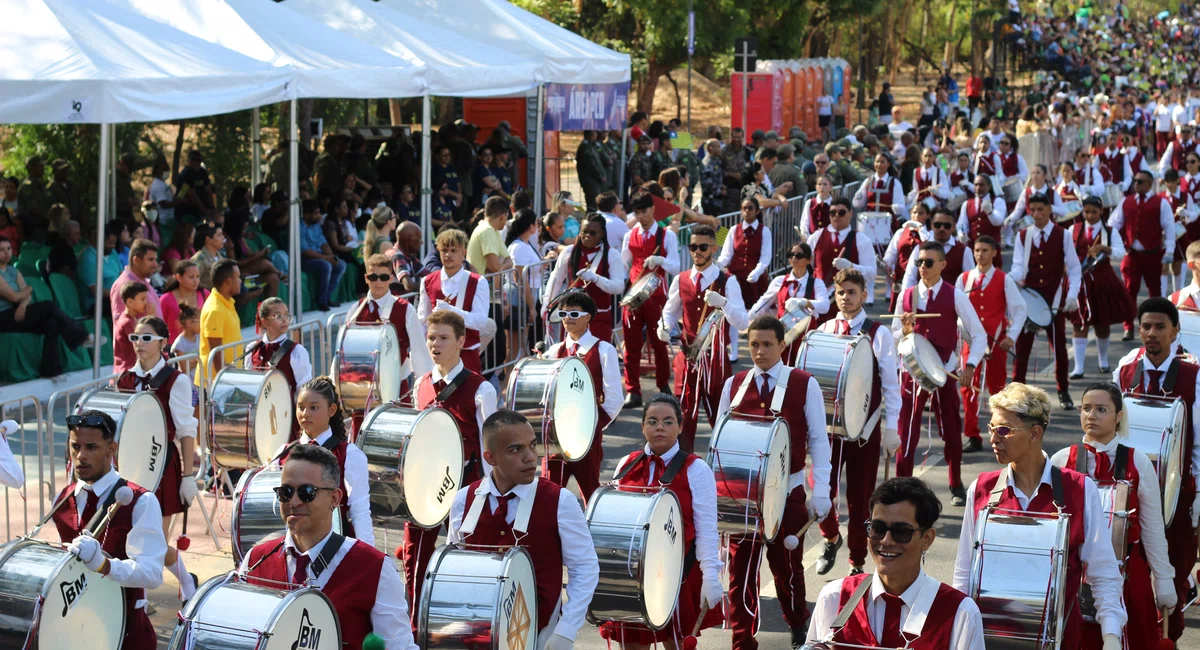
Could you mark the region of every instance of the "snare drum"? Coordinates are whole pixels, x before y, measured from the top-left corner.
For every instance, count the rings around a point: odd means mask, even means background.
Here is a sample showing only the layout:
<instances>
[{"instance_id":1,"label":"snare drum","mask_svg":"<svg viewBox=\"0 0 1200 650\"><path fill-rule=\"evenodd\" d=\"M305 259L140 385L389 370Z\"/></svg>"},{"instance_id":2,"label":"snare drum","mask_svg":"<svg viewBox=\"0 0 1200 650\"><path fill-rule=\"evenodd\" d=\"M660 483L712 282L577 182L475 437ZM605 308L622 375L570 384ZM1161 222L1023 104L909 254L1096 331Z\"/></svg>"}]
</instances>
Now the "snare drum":
<instances>
[{"instance_id":1,"label":"snare drum","mask_svg":"<svg viewBox=\"0 0 1200 650\"><path fill-rule=\"evenodd\" d=\"M1129 522L1128 500L1132 486L1128 480L1102 483L1096 482L1102 509L1106 513L1105 522L1109 528L1115 555L1123 573L1127 557L1128 547L1127 541Z\"/></svg>"},{"instance_id":2,"label":"snare drum","mask_svg":"<svg viewBox=\"0 0 1200 650\"><path fill-rule=\"evenodd\" d=\"M1083 209L1083 205L1081 201L1075 200L1076 201L1064 202L1063 207L1065 211L1064 217L1060 218L1060 221L1073 219L1082 213Z\"/></svg>"},{"instance_id":3,"label":"snare drum","mask_svg":"<svg viewBox=\"0 0 1200 650\"><path fill-rule=\"evenodd\" d=\"M774 540L780 529L788 493L788 482L791 471L790 460L790 432L787 422L780 417L772 420L747 418L726 413L721 416L713 430L707 460L714 473L717 488L718 530L738 536L749 536L760 532L767 542Z\"/></svg>"},{"instance_id":4,"label":"snare drum","mask_svg":"<svg viewBox=\"0 0 1200 650\"><path fill-rule=\"evenodd\" d=\"M283 374L276 370L250 370L227 366L218 373L210 388L210 432L213 457L217 464L223 467L245 469L262 466L270 462L279 448L288 442L291 434L294 404L291 388Z\"/></svg>"},{"instance_id":5,"label":"snare drum","mask_svg":"<svg viewBox=\"0 0 1200 650\"><path fill-rule=\"evenodd\" d=\"M894 215L890 212L863 212L858 215L857 231L868 235L875 245L885 245L890 242Z\"/></svg>"},{"instance_id":6,"label":"snare drum","mask_svg":"<svg viewBox=\"0 0 1200 650\"><path fill-rule=\"evenodd\" d=\"M1021 287L1021 295L1027 305L1027 317L1023 330L1035 332L1043 328L1050 326L1053 320L1053 313L1049 305L1040 293L1029 287Z\"/></svg>"},{"instance_id":7,"label":"snare drum","mask_svg":"<svg viewBox=\"0 0 1200 650\"><path fill-rule=\"evenodd\" d=\"M1179 309L1179 332L1177 340L1185 351L1195 354L1200 352L1200 312L1195 311L1188 309Z\"/></svg>"},{"instance_id":8,"label":"snare drum","mask_svg":"<svg viewBox=\"0 0 1200 650\"><path fill-rule=\"evenodd\" d=\"M395 401L400 397L402 376L398 338L391 323L366 324L346 323L340 332L330 373L336 382L345 408L352 412L363 412L374 406Z\"/></svg>"},{"instance_id":9,"label":"snare drum","mask_svg":"<svg viewBox=\"0 0 1200 650\"><path fill-rule=\"evenodd\" d=\"M159 399L151 391L125 392L105 387L93 389L82 396L78 403L77 412L94 409L108 414L116 423L115 441L119 443L116 464L123 478L151 492L156 491L161 480L170 454L165 412Z\"/></svg>"},{"instance_id":10,"label":"snare drum","mask_svg":"<svg viewBox=\"0 0 1200 650\"><path fill-rule=\"evenodd\" d=\"M1024 214L1023 216L1015 220L1011 225L1012 232L1019 233L1035 223L1032 216L1028 214Z\"/></svg>"},{"instance_id":11,"label":"snare drum","mask_svg":"<svg viewBox=\"0 0 1200 650\"><path fill-rule=\"evenodd\" d=\"M1018 176L1007 178L1003 186L1003 196L1008 206L1015 206L1020 197L1024 189L1022 179Z\"/></svg>"},{"instance_id":12,"label":"snare drum","mask_svg":"<svg viewBox=\"0 0 1200 650\"><path fill-rule=\"evenodd\" d=\"M231 544L235 562L239 565L255 545L266 540L284 536L285 528L274 489L281 484L282 467L275 465L268 465L248 470L243 473L236 487L233 499L234 505L231 517ZM341 535L343 529L341 516L333 516L333 530Z\"/></svg>"},{"instance_id":13,"label":"snare drum","mask_svg":"<svg viewBox=\"0 0 1200 650\"><path fill-rule=\"evenodd\" d=\"M646 272L643 276L633 283L623 299L620 301L621 306L636 310L658 291L662 284L662 277L656 272Z\"/></svg>"},{"instance_id":14,"label":"snare drum","mask_svg":"<svg viewBox=\"0 0 1200 650\"><path fill-rule=\"evenodd\" d=\"M464 453L462 439L457 424L449 412L439 408L429 408L420 411L393 405L384 405L367 413L355 443L367 456L372 517L377 523L385 525L393 521L410 522L425 528L436 528L447 518L455 493L462 484Z\"/></svg>"},{"instance_id":15,"label":"snare drum","mask_svg":"<svg viewBox=\"0 0 1200 650\"><path fill-rule=\"evenodd\" d=\"M659 631L669 623L676 607L682 583L685 548L682 513L677 497L670 489L627 491L611 486L602 486L589 499L587 513L588 527L600 561L600 581L606 588L596 591L589 606L588 621L594 624L611 621L640 624Z\"/></svg>"},{"instance_id":16,"label":"snare drum","mask_svg":"<svg viewBox=\"0 0 1200 650\"><path fill-rule=\"evenodd\" d=\"M961 207L969 198L966 192L960 187L954 187L950 193L950 197L945 205L953 214L957 215L960 211Z\"/></svg>"},{"instance_id":17,"label":"snare drum","mask_svg":"<svg viewBox=\"0 0 1200 650\"><path fill-rule=\"evenodd\" d=\"M1108 208L1115 208L1122 202L1124 195L1119 185L1111 183L1105 184L1104 192L1102 196L1102 206Z\"/></svg>"},{"instance_id":18,"label":"snare drum","mask_svg":"<svg viewBox=\"0 0 1200 650\"><path fill-rule=\"evenodd\" d=\"M937 350L923 335L913 333L900 339L897 345L902 364L919 387L931 393L936 391L945 386L948 377L945 367Z\"/></svg>"},{"instance_id":19,"label":"snare drum","mask_svg":"<svg viewBox=\"0 0 1200 650\"><path fill-rule=\"evenodd\" d=\"M543 359L527 357L516 364L510 377L506 393L506 406L527 416L533 428L542 430L546 456L560 455L569 461L578 461L587 455L591 448L598 419L599 406L591 375L585 363L577 357L558 359Z\"/></svg>"},{"instance_id":20,"label":"snare drum","mask_svg":"<svg viewBox=\"0 0 1200 650\"><path fill-rule=\"evenodd\" d=\"M3 604L4 623L0 627L0 647L51 650L85 647L98 650L120 650L125 635L126 617L126 600L121 586L98 573L88 570L78 558L64 549L35 540L19 539L4 546L0 554L0 600Z\"/></svg>"},{"instance_id":21,"label":"snare drum","mask_svg":"<svg viewBox=\"0 0 1200 650\"><path fill-rule=\"evenodd\" d=\"M857 440L872 433L865 429L869 418L873 384L874 355L869 337L863 335L848 337L813 330L805 336L798 352L795 367L813 375L821 387L829 434L849 440Z\"/></svg>"},{"instance_id":22,"label":"snare drum","mask_svg":"<svg viewBox=\"0 0 1200 650\"><path fill-rule=\"evenodd\" d=\"M1065 588L1068 529L1068 516L996 509L989 506L980 511L967 593L976 602L982 615L984 635L989 648L1059 649L1062 640L1065 603L1062 593Z\"/></svg>"},{"instance_id":23,"label":"snare drum","mask_svg":"<svg viewBox=\"0 0 1200 650\"><path fill-rule=\"evenodd\" d=\"M712 308L697 330L697 335L692 344L687 350L687 360L693 363L697 362L704 352L710 349L724 317L723 310L716 308Z\"/></svg>"},{"instance_id":24,"label":"snare drum","mask_svg":"<svg viewBox=\"0 0 1200 650\"><path fill-rule=\"evenodd\" d=\"M537 585L532 561L527 551L520 546L496 552L442 545L433 552L420 598L416 639L421 650L487 648L491 650L534 650L537 646L538 626Z\"/></svg>"},{"instance_id":25,"label":"snare drum","mask_svg":"<svg viewBox=\"0 0 1200 650\"><path fill-rule=\"evenodd\" d=\"M1126 394L1124 398L1124 407L1127 413L1128 438L1122 443L1143 453L1155 464L1162 493L1163 514L1165 523L1169 528L1179 506L1179 493L1183 478L1184 458L1184 436L1189 434L1186 429L1186 410L1181 399ZM1183 504L1185 516L1190 504Z\"/></svg>"},{"instance_id":26,"label":"snare drum","mask_svg":"<svg viewBox=\"0 0 1200 650\"><path fill-rule=\"evenodd\" d=\"M798 340L802 339L811 327L813 316L804 312L802 309L795 312L785 312L780 319L785 328L784 347L789 347Z\"/></svg>"},{"instance_id":27,"label":"snare drum","mask_svg":"<svg viewBox=\"0 0 1200 650\"><path fill-rule=\"evenodd\" d=\"M230 574L212 578L199 587L180 613L167 650L219 649L224 650L313 650L342 648L340 625L332 601L317 587L287 589L248 583L245 577Z\"/></svg>"}]
</instances>

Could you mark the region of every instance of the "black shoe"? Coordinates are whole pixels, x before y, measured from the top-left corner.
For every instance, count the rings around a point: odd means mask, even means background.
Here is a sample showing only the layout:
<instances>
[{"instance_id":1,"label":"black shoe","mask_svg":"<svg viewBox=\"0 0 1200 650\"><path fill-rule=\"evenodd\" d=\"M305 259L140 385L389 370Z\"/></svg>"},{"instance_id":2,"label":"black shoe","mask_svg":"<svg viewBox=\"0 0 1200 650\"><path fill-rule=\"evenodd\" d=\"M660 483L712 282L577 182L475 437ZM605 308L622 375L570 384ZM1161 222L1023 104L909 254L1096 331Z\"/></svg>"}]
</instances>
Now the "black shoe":
<instances>
[{"instance_id":1,"label":"black shoe","mask_svg":"<svg viewBox=\"0 0 1200 650\"><path fill-rule=\"evenodd\" d=\"M1069 379L1074 380L1081 379L1084 377L1084 373L1080 372L1078 373L1073 373L1069 374Z\"/></svg>"},{"instance_id":2,"label":"black shoe","mask_svg":"<svg viewBox=\"0 0 1200 650\"><path fill-rule=\"evenodd\" d=\"M965 453L970 453L982 451L982 443L980 437L969 437L962 451Z\"/></svg>"},{"instance_id":3,"label":"black shoe","mask_svg":"<svg viewBox=\"0 0 1200 650\"><path fill-rule=\"evenodd\" d=\"M669 387L662 386L658 386L657 389L659 393L667 395L673 395L673 390Z\"/></svg>"},{"instance_id":4,"label":"black shoe","mask_svg":"<svg viewBox=\"0 0 1200 650\"><path fill-rule=\"evenodd\" d=\"M1134 337L1134 333L1132 329L1125 330L1121 340L1124 341L1131 341Z\"/></svg>"},{"instance_id":5,"label":"black shoe","mask_svg":"<svg viewBox=\"0 0 1200 650\"><path fill-rule=\"evenodd\" d=\"M188 573L193 583L192 597L194 597L196 591L199 587L198 576L194 573ZM186 604L191 599L181 599L181 607Z\"/></svg>"},{"instance_id":6,"label":"black shoe","mask_svg":"<svg viewBox=\"0 0 1200 650\"><path fill-rule=\"evenodd\" d=\"M790 629L791 635L791 646L792 650L800 650L805 645L807 638L807 626L800 627L795 627Z\"/></svg>"},{"instance_id":7,"label":"black shoe","mask_svg":"<svg viewBox=\"0 0 1200 650\"><path fill-rule=\"evenodd\" d=\"M1059 391L1058 396L1059 396L1060 404L1063 410L1070 410L1074 409L1074 403L1068 391Z\"/></svg>"},{"instance_id":8,"label":"black shoe","mask_svg":"<svg viewBox=\"0 0 1200 650\"><path fill-rule=\"evenodd\" d=\"M824 548L821 556L816 563L816 568L819 575L824 575L831 571L839 549L843 546L844 540L840 534L838 538L835 542L824 542Z\"/></svg>"},{"instance_id":9,"label":"black shoe","mask_svg":"<svg viewBox=\"0 0 1200 650\"><path fill-rule=\"evenodd\" d=\"M951 501L951 505L959 507L965 506L966 498L966 494L965 489L961 486L955 486L950 489L952 496Z\"/></svg>"},{"instance_id":10,"label":"black shoe","mask_svg":"<svg viewBox=\"0 0 1200 650\"><path fill-rule=\"evenodd\" d=\"M330 306L326 304L321 304L319 303L316 307L316 311L322 311L320 312L328 311L330 310Z\"/></svg>"},{"instance_id":11,"label":"black shoe","mask_svg":"<svg viewBox=\"0 0 1200 650\"><path fill-rule=\"evenodd\" d=\"M642 398L640 394L630 393L626 398L623 405L623 409L628 409L637 408L642 406Z\"/></svg>"},{"instance_id":12,"label":"black shoe","mask_svg":"<svg viewBox=\"0 0 1200 650\"><path fill-rule=\"evenodd\" d=\"M847 575L847 577L863 574L864 570L860 564L852 566Z\"/></svg>"},{"instance_id":13,"label":"black shoe","mask_svg":"<svg viewBox=\"0 0 1200 650\"><path fill-rule=\"evenodd\" d=\"M1100 367L1099 370L1102 374L1107 375L1111 375L1111 368L1109 367Z\"/></svg>"}]
</instances>

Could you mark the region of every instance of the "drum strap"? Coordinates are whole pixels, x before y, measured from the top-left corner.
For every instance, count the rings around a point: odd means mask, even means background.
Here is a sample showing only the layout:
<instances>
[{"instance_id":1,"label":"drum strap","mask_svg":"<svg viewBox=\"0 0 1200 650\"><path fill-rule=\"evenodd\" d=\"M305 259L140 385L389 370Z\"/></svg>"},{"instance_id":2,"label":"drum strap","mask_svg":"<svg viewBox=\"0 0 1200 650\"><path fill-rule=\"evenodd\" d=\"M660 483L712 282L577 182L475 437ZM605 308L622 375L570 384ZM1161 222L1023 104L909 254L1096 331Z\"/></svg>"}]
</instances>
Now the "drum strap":
<instances>
[{"instance_id":1,"label":"drum strap","mask_svg":"<svg viewBox=\"0 0 1200 650\"><path fill-rule=\"evenodd\" d=\"M1087 451L1085 446L1081 443L1076 445L1076 460L1074 470L1085 475L1089 473L1087 466Z\"/></svg>"},{"instance_id":2,"label":"drum strap","mask_svg":"<svg viewBox=\"0 0 1200 650\"><path fill-rule=\"evenodd\" d=\"M783 402L786 394L786 390L791 369L790 367L785 366L778 379L777 385L774 388L770 410L777 414L783 410ZM735 410L740 406L751 383L753 383L756 377L754 371L748 371L734 399L731 403L731 409Z\"/></svg>"},{"instance_id":3,"label":"drum strap","mask_svg":"<svg viewBox=\"0 0 1200 650\"><path fill-rule=\"evenodd\" d=\"M1129 455L1129 448L1118 443L1116 450L1116 457L1114 465L1114 479L1119 481L1122 480L1127 480L1127 463Z\"/></svg>"},{"instance_id":4,"label":"drum strap","mask_svg":"<svg viewBox=\"0 0 1200 650\"><path fill-rule=\"evenodd\" d=\"M830 630L839 630L845 627L858 605L866 595L870 588L873 580L873 575L867 575L859 584L850 596L845 605L839 612L837 616L830 625Z\"/></svg>"},{"instance_id":5,"label":"drum strap","mask_svg":"<svg viewBox=\"0 0 1200 650\"><path fill-rule=\"evenodd\" d=\"M490 488L492 485L490 475L483 480L475 491L473 500L470 508L465 514L459 529L461 535L464 539L474 533L485 504L489 501ZM537 490L536 482L530 487L528 498L521 498L518 504L516 516L513 523L514 537L523 536L527 533Z\"/></svg>"},{"instance_id":6,"label":"drum strap","mask_svg":"<svg viewBox=\"0 0 1200 650\"><path fill-rule=\"evenodd\" d=\"M997 507L1002 496L1008 485L1009 471L1010 467L1006 465L1001 469L994 487L992 488L987 506L991 508ZM1061 470L1056 466L1051 466L1051 478L1053 501L1060 510L1065 508L1065 501Z\"/></svg>"},{"instance_id":7,"label":"drum strap","mask_svg":"<svg viewBox=\"0 0 1200 650\"><path fill-rule=\"evenodd\" d=\"M809 300L813 300L815 297L815 274L810 270L807 275L808 275L805 288L804 297Z\"/></svg>"},{"instance_id":8,"label":"drum strap","mask_svg":"<svg viewBox=\"0 0 1200 650\"><path fill-rule=\"evenodd\" d=\"M1162 382L1161 388L1164 395L1169 395L1173 390L1178 374L1180 358L1176 355L1168 367ZM1139 354L1135 361L1135 369L1132 383L1129 390L1139 393L1143 382L1143 364L1144 354Z\"/></svg>"},{"instance_id":9,"label":"drum strap","mask_svg":"<svg viewBox=\"0 0 1200 650\"><path fill-rule=\"evenodd\" d=\"M464 384L467 378L468 374L465 369L459 372L435 398L438 403L444 403L450 398L457 388Z\"/></svg>"},{"instance_id":10,"label":"drum strap","mask_svg":"<svg viewBox=\"0 0 1200 650\"><path fill-rule=\"evenodd\" d=\"M155 375L152 377L149 385L151 390L156 390L160 388L174 375L177 370L172 366L168 364Z\"/></svg>"},{"instance_id":11,"label":"drum strap","mask_svg":"<svg viewBox=\"0 0 1200 650\"><path fill-rule=\"evenodd\" d=\"M91 519L87 524L85 530L94 530L110 507L116 502L116 495L118 490L128 484L127 480L123 478L119 478L109 492L108 496L102 506L97 508L95 513Z\"/></svg>"},{"instance_id":12,"label":"drum strap","mask_svg":"<svg viewBox=\"0 0 1200 650\"><path fill-rule=\"evenodd\" d=\"M689 456L687 453L680 450L665 467L663 474L659 479L659 482L664 485L669 485L682 469ZM618 481L625 478L633 469L637 462L627 462L620 470L614 478ZM644 453L635 460L639 461L648 456Z\"/></svg>"},{"instance_id":13,"label":"drum strap","mask_svg":"<svg viewBox=\"0 0 1200 650\"><path fill-rule=\"evenodd\" d=\"M310 566L315 577L319 579L320 575L331 563L345 541L345 537L333 531L318 556L317 561Z\"/></svg>"}]
</instances>

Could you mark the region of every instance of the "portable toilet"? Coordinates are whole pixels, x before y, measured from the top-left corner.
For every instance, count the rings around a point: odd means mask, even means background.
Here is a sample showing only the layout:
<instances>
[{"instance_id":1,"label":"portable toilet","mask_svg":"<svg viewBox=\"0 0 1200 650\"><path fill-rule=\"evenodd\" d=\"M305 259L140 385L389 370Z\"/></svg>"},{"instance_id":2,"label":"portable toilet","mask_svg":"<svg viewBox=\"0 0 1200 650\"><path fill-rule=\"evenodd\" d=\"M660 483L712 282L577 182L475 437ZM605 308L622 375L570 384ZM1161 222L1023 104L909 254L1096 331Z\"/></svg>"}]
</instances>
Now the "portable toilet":
<instances>
[{"instance_id":1,"label":"portable toilet","mask_svg":"<svg viewBox=\"0 0 1200 650\"><path fill-rule=\"evenodd\" d=\"M754 73L731 73L731 97L732 101L731 124L732 128L741 128L743 124L743 111L746 111L745 127L748 133L758 129L767 130L774 129L781 107L775 100L782 91L782 76L769 72L756 72ZM745 85L746 105L743 108L743 85Z\"/></svg>"},{"instance_id":2,"label":"portable toilet","mask_svg":"<svg viewBox=\"0 0 1200 650\"><path fill-rule=\"evenodd\" d=\"M781 137L785 137L787 127L794 123L794 92L795 80L794 73L788 61L781 62L782 82L782 116L781 121L783 130L780 133Z\"/></svg>"}]
</instances>

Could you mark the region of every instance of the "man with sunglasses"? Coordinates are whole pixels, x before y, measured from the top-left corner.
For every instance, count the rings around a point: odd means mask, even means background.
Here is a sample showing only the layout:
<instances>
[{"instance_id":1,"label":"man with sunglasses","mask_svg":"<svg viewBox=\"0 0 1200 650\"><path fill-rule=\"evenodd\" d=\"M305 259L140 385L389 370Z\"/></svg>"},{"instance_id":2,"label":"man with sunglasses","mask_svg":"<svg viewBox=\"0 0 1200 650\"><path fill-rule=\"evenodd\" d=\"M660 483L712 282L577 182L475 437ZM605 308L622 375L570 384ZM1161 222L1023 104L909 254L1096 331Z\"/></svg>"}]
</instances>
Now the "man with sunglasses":
<instances>
[{"instance_id":1,"label":"man with sunglasses","mask_svg":"<svg viewBox=\"0 0 1200 650\"><path fill-rule=\"evenodd\" d=\"M589 294L574 292L564 296L550 320L562 323L565 338L545 351L543 358L558 359L574 356L582 359L591 376L596 400L600 407L591 448L585 457L575 462L568 462L562 457L544 457L543 473L553 483L565 487L571 476L575 477L584 500L588 500L600 484L600 472L603 459L602 432L619 414L622 408L622 386L618 352L612 344L599 338L590 331L590 324L597 312L596 304Z\"/></svg>"},{"instance_id":2,"label":"man with sunglasses","mask_svg":"<svg viewBox=\"0 0 1200 650\"><path fill-rule=\"evenodd\" d=\"M1152 194L1154 179L1149 172L1138 172L1134 178L1134 194L1126 197L1113 211L1108 221L1109 226L1119 231L1127 245L1127 254L1121 263L1121 273L1130 298L1136 305L1143 280L1151 297L1162 296L1162 267L1174 260L1175 222L1170 203L1161 196ZM1133 321L1126 321L1124 340L1133 340Z\"/></svg>"},{"instance_id":3,"label":"man with sunglasses","mask_svg":"<svg viewBox=\"0 0 1200 650\"><path fill-rule=\"evenodd\" d=\"M745 329L749 322L738 279L715 264L716 232L706 224L693 227L688 247L694 268L677 275L673 280L657 331L658 340L666 342L677 325L681 325L681 348L673 359L675 377L674 394L680 395L683 412L681 447L689 453L693 450L700 407L704 408L710 425L715 424L720 391L726 380L732 373L732 363L736 358L735 340L739 331ZM700 351L695 362L686 355L691 347L705 343L696 339L708 314L721 309L723 314L709 348Z\"/></svg>"},{"instance_id":4,"label":"man with sunglasses","mask_svg":"<svg viewBox=\"0 0 1200 650\"><path fill-rule=\"evenodd\" d=\"M1052 311L1052 321L1045 329L1054 353L1056 386L1062 409L1072 409L1074 405L1068 390L1069 385L1066 349L1066 314L1078 311L1078 296L1081 285L1081 267L1070 232L1050 220L1050 198L1044 195L1030 195L1026 208L1035 221L1032 225L1016 233L1010 275L1017 284L1035 291ZM1023 329L1017 341L1013 373L1013 381L1024 382L1037 330Z\"/></svg>"},{"instance_id":5,"label":"man with sunglasses","mask_svg":"<svg viewBox=\"0 0 1200 650\"><path fill-rule=\"evenodd\" d=\"M416 309L404 298L392 291L393 281L392 266L386 255L376 253L367 258L364 277L369 291L351 311L351 322L364 325L390 323L394 329L399 343L400 385L401 403L411 407L411 391L416 379L423 376L433 368L433 362L428 350L422 343L424 334ZM356 432L361 424L364 414L357 412L353 414Z\"/></svg>"},{"instance_id":6,"label":"man with sunglasses","mask_svg":"<svg viewBox=\"0 0 1200 650\"><path fill-rule=\"evenodd\" d=\"M1178 346L1179 322L1178 309L1166 298L1149 298L1139 305L1137 316L1142 347L1130 352L1118 362L1112 377L1125 394L1159 396L1182 399L1185 409L1185 432L1183 436L1183 458L1178 499L1178 511L1166 531L1169 558L1175 569L1175 585L1180 603L1185 601L1190 587L1188 581L1197 556L1196 528L1200 523L1200 493L1195 482L1200 470L1200 405L1196 397L1200 366L1183 359ZM1177 610L1170 617L1170 638L1177 641L1183 630L1183 613Z\"/></svg>"},{"instance_id":7,"label":"man with sunglasses","mask_svg":"<svg viewBox=\"0 0 1200 650\"><path fill-rule=\"evenodd\" d=\"M874 247L870 237L851 228L852 211L850 201L840 197L830 202L830 225L808 236L807 242L813 252L813 272L825 285L827 292L832 291L834 277L839 270L853 268L862 273L868 284L867 305L873 304L874 297L873 292L876 268ZM832 317L832 313L827 312L814 326Z\"/></svg>"},{"instance_id":8,"label":"man with sunglasses","mask_svg":"<svg viewBox=\"0 0 1200 650\"><path fill-rule=\"evenodd\" d=\"M618 249L610 248L605 233L611 225L606 218L598 213L592 213L585 222L576 243L566 247L558 256L549 280L546 284L541 302L548 307L565 290L582 288L592 300L597 309L589 323L590 332L601 340L611 343L614 325L613 312L614 297L621 295L625 287L625 267ZM606 193L599 198L602 205L606 202ZM548 312L544 314L552 319L554 315Z\"/></svg>"},{"instance_id":9,"label":"man with sunglasses","mask_svg":"<svg viewBox=\"0 0 1200 650\"><path fill-rule=\"evenodd\" d=\"M125 635L121 650L154 650L157 646L157 635L146 611L146 590L157 588L163 581L162 574L167 546L163 531L160 505L153 493L120 477L112 463L117 452L116 425L110 416L98 410L86 410L79 414L66 416L69 433L67 451L74 470L75 480L68 484L57 497L52 519L61 539L88 569L107 577L124 588L126 614ZM117 490L127 486L133 491L133 502L117 509L106 530L97 540L91 533L111 504L115 503Z\"/></svg>"},{"instance_id":10,"label":"man with sunglasses","mask_svg":"<svg viewBox=\"0 0 1200 650\"><path fill-rule=\"evenodd\" d=\"M853 208L864 211L892 213L895 220L903 219L908 212L902 185L899 179L890 175L892 161L884 152L874 157L874 172L861 183L853 198ZM831 276L827 282L832 280Z\"/></svg>"},{"instance_id":11,"label":"man with sunglasses","mask_svg":"<svg viewBox=\"0 0 1200 650\"><path fill-rule=\"evenodd\" d=\"M1084 474L1054 466L1044 452L1043 445L1051 413L1049 396L1041 389L1021 383L1012 383L990 397L989 439L996 459L1004 468L983 473L967 489L968 510L963 517L953 577L953 587L967 591L972 568L978 520L985 506L1017 511L1053 514L1060 511L1069 515L1066 577L1057 596L1066 606L1060 648L1081 648L1082 619L1078 595L1082 582L1086 579L1096 603L1096 618L1103 632L1103 650L1119 650L1126 614L1122 600L1123 586L1107 523L1108 514L1102 506L1096 484Z\"/></svg>"},{"instance_id":12,"label":"man with sunglasses","mask_svg":"<svg viewBox=\"0 0 1200 650\"><path fill-rule=\"evenodd\" d=\"M392 560L366 542L333 532L333 517L345 497L338 463L333 453L319 445L301 445L292 449L283 467L279 486L274 488L286 530L283 540L273 538L256 544L243 560L239 570L251 583L271 587L312 584L329 597L337 613L343 645L360 649L366 636L372 633L382 638L387 649L417 650L401 577Z\"/></svg>"},{"instance_id":13,"label":"man with sunglasses","mask_svg":"<svg viewBox=\"0 0 1200 650\"><path fill-rule=\"evenodd\" d=\"M653 330L660 321L667 298L667 276L680 273L677 236L674 232L659 225L654 218L654 197L647 190L637 190L630 201L637 222L624 239L621 256L623 264L629 272L629 281L636 283L644 274L658 274L660 285L638 308L623 307L624 358L625 366L624 384L626 392L625 408L641 407L641 358L643 347L643 329L648 334L655 361L655 376L660 392L669 392L671 365L667 344L652 334ZM735 137L738 147L729 157L736 158L745 150Z\"/></svg>"},{"instance_id":14,"label":"man with sunglasses","mask_svg":"<svg viewBox=\"0 0 1200 650\"><path fill-rule=\"evenodd\" d=\"M955 227L954 216L947 208L939 207L932 212L931 223L932 239L928 243L932 242L940 245L944 254L945 264L941 270L941 280L952 286L962 273L972 270L975 265L971 249L955 238ZM917 262L921 248L912 251L905 272L902 285L902 291L916 285L920 276ZM1003 214L1002 209L998 214Z\"/></svg>"},{"instance_id":15,"label":"man with sunglasses","mask_svg":"<svg viewBox=\"0 0 1200 650\"><path fill-rule=\"evenodd\" d=\"M852 518L851 530L857 529L868 540L875 569L874 574L859 574L832 581L822 589L815 603L807 637L809 643L834 643L873 647L947 648L951 650L985 650L980 609L966 594L939 581L923 571L923 558L937 536L935 525L941 511L941 504L931 488L920 479L908 477L888 479L870 494L867 506L870 518L860 525ZM855 612L844 627L834 630L833 622L846 607ZM855 599L856 590L868 579L869 587Z\"/></svg>"},{"instance_id":16,"label":"man with sunglasses","mask_svg":"<svg viewBox=\"0 0 1200 650\"><path fill-rule=\"evenodd\" d=\"M1166 169L1172 168L1178 171L1183 171L1187 155L1197 151L1199 143L1193 139L1193 126L1185 124L1180 126L1177 137L1168 144L1159 162L1159 177L1161 178Z\"/></svg>"},{"instance_id":17,"label":"man with sunglasses","mask_svg":"<svg viewBox=\"0 0 1200 650\"><path fill-rule=\"evenodd\" d=\"M946 372L958 374L959 380L948 377L945 385L932 394L919 388L906 367L901 370L900 381L902 404L897 425L902 443L897 455L896 476L911 476L916 452L921 436L921 422L926 403L933 397L933 409L944 445L944 455L947 462L952 505L963 506L965 494L961 476L962 426L957 383L970 386L975 370L987 349L987 335L971 301L965 293L943 279L942 272L947 263L944 246L939 241L923 243L911 265L919 272L920 282L904 290L895 310L896 318L892 324L893 334L898 341L912 334L920 334L936 349ZM960 328L967 335L968 345L965 363L959 368ZM917 320L916 314L936 314Z\"/></svg>"}]
</instances>

